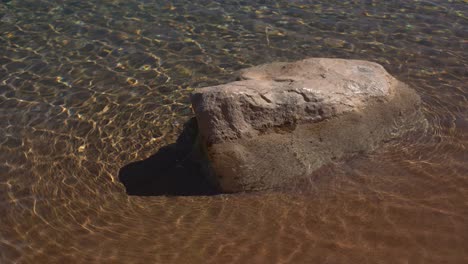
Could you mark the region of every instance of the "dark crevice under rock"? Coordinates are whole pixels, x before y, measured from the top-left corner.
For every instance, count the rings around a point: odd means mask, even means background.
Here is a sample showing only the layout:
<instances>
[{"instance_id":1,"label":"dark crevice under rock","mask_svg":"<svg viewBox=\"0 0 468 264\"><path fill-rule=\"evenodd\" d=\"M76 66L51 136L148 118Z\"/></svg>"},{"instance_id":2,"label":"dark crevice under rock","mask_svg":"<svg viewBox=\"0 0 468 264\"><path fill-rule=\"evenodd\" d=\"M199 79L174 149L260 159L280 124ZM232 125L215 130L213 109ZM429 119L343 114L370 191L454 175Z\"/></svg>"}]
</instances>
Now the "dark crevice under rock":
<instances>
[{"instance_id":1,"label":"dark crevice under rock","mask_svg":"<svg viewBox=\"0 0 468 264\"><path fill-rule=\"evenodd\" d=\"M205 176L202 160L197 145L197 128L196 119L192 118L186 123L182 132L175 143L163 147L156 153L147 159L129 164L120 169L119 175L119 179L125 187L128 195L145 196L161 196L159 195L172 196L207 195L212 195L219 194L218 190Z\"/></svg>"}]
</instances>

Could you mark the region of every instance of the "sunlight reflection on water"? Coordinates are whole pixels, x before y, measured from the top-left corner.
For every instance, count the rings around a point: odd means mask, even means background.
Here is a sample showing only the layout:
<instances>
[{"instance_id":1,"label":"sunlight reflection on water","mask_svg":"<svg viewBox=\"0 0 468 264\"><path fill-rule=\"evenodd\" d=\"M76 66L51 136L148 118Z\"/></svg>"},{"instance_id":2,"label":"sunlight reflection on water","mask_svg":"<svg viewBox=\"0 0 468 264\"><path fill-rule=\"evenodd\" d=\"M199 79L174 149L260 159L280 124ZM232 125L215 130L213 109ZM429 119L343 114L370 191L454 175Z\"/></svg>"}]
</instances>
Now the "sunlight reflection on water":
<instances>
[{"instance_id":1,"label":"sunlight reflection on water","mask_svg":"<svg viewBox=\"0 0 468 264\"><path fill-rule=\"evenodd\" d=\"M88 262L107 263L278 263L282 262L353 263L467 263L468 223L468 143L467 56L467 1L274 1L173 1L162 4L155 1L49 1L13 0L0 3L0 262L41 263ZM187 96L196 88L231 81L235 70L273 61L291 61L307 57L334 57L364 59L380 63L395 76L415 88L424 101L424 110L430 125L427 131L389 144L371 155L323 169L311 177L311 184L294 191L198 197L129 197L117 179L118 170L127 163L146 158L176 139L183 123L192 115Z\"/></svg>"}]
</instances>

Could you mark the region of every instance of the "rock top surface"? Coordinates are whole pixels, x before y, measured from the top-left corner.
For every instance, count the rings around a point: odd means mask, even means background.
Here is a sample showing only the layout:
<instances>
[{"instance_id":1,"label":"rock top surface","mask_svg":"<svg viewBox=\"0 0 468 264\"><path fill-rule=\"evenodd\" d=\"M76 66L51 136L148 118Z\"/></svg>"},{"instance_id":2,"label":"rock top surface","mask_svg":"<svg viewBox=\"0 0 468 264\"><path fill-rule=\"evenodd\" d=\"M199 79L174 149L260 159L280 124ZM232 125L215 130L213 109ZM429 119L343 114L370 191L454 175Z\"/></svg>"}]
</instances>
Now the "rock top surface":
<instances>
[{"instance_id":1,"label":"rock top surface","mask_svg":"<svg viewBox=\"0 0 468 264\"><path fill-rule=\"evenodd\" d=\"M397 80L387 73L381 65L367 61L319 58L312 58L290 63L275 63L253 67L240 72L240 81L205 88L197 89L192 97L192 103L201 129L207 142L214 143L226 140L254 136L268 128L281 126L293 123L316 122L344 113L361 109L366 106L366 102L371 98L380 98L385 100L391 97L394 91L394 84Z\"/></svg>"}]
</instances>

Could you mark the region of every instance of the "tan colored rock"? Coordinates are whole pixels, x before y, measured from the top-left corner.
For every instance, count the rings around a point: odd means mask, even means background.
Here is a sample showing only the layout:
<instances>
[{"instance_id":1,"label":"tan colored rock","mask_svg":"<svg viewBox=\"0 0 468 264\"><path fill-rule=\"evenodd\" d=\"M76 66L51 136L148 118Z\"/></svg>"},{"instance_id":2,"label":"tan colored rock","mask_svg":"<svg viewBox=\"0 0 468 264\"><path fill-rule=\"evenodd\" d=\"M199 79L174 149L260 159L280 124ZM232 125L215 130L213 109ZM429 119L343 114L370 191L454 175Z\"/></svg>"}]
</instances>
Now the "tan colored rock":
<instances>
[{"instance_id":1,"label":"tan colored rock","mask_svg":"<svg viewBox=\"0 0 468 264\"><path fill-rule=\"evenodd\" d=\"M240 74L242 80L222 85L197 89L192 97L192 103L197 119L201 140L210 163L211 174L223 192L232 192L268 189L283 186L293 179L310 175L313 171L333 160L372 150L384 140L390 138L396 125L405 123L419 113L420 100L416 93L405 85L388 74L382 66L371 62L355 60L313 58L290 63L273 63L243 70Z\"/></svg>"}]
</instances>

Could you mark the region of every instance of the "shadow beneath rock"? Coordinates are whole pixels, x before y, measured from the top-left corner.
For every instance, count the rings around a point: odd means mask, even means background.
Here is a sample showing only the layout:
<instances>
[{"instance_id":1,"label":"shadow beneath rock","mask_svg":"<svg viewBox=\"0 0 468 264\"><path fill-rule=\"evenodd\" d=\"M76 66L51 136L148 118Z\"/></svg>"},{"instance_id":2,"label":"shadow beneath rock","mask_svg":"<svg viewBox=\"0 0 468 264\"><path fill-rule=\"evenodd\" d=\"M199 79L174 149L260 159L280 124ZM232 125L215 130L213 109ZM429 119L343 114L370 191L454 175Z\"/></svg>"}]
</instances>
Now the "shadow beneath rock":
<instances>
[{"instance_id":1,"label":"shadow beneath rock","mask_svg":"<svg viewBox=\"0 0 468 264\"><path fill-rule=\"evenodd\" d=\"M161 148L157 153L145 160L132 163L125 166L119 171L119 179L124 185L128 195L145 196L158 196L162 195L173 196L206 195L214 195L219 193L215 187L208 180L203 172L203 166L197 146L196 148L197 128L196 119L192 118L185 125L181 134L175 143Z\"/></svg>"}]
</instances>

